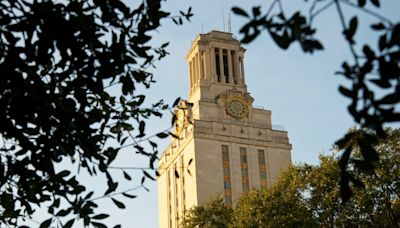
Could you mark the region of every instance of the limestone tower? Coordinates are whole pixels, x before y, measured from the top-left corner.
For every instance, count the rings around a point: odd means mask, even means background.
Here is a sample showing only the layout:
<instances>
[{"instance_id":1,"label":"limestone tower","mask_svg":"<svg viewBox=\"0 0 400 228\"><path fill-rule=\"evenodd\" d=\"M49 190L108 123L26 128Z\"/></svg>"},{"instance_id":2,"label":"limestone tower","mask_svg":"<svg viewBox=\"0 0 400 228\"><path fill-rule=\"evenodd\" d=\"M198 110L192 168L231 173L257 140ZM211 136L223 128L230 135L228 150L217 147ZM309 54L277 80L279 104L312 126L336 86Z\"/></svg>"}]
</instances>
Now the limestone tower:
<instances>
[{"instance_id":1,"label":"limestone tower","mask_svg":"<svg viewBox=\"0 0 400 228\"><path fill-rule=\"evenodd\" d=\"M188 101L180 101L179 107L176 112L176 123L175 132L178 138L173 138L170 145L163 154L159 162L159 168L158 187L160 228L167 228L178 227L181 218L186 210L196 205L202 204L212 196L219 194L223 195L226 205L232 205L240 194L253 188L267 187L276 179L281 170L291 164L291 145L288 140L287 132L273 127L271 123L271 111L257 108L252 105L254 99L250 95L247 90L243 60L245 50L235 38L229 33L216 31L197 36L186 56L189 66L190 88Z\"/></svg>"}]
</instances>

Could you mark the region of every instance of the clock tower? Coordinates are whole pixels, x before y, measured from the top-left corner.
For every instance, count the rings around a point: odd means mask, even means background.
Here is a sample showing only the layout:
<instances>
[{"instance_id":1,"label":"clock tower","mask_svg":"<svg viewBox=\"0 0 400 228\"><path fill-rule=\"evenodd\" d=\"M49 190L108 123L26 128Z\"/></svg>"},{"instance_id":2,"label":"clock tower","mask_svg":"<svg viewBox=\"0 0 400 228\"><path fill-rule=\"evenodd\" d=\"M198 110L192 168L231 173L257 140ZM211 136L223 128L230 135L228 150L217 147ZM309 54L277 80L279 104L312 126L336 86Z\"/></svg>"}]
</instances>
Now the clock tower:
<instances>
[{"instance_id":1,"label":"clock tower","mask_svg":"<svg viewBox=\"0 0 400 228\"><path fill-rule=\"evenodd\" d=\"M231 33L215 31L197 36L186 56L189 66L189 79L190 87L188 99L181 101L175 113L175 133L178 138L173 138L171 144L162 155L159 161L159 169L158 186L160 227L178 227L185 210L205 202L211 197L219 194L223 197L226 205L232 206L240 194L253 188L259 188L268 187L278 176L281 170L287 167L291 162L291 145L288 140L287 132L280 127L274 127L271 123L271 111L252 106L254 98L248 93L245 81L245 74L243 61L245 50Z\"/></svg>"}]
</instances>

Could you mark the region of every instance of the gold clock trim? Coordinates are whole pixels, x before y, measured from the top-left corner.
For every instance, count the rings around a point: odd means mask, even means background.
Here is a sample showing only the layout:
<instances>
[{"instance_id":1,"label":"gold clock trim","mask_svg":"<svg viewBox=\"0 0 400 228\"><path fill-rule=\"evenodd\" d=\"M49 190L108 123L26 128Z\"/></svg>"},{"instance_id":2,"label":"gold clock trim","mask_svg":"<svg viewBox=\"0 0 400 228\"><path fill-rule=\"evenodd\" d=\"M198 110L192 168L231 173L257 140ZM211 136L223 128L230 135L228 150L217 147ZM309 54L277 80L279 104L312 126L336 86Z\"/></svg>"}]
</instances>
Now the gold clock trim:
<instances>
[{"instance_id":1,"label":"gold clock trim","mask_svg":"<svg viewBox=\"0 0 400 228\"><path fill-rule=\"evenodd\" d=\"M232 117L238 119L242 119L248 116L248 107L245 100L241 97L237 96L231 96L226 99L226 112ZM241 108L236 105L235 104L236 102L240 104ZM234 110L236 109L242 109L240 110Z\"/></svg>"}]
</instances>

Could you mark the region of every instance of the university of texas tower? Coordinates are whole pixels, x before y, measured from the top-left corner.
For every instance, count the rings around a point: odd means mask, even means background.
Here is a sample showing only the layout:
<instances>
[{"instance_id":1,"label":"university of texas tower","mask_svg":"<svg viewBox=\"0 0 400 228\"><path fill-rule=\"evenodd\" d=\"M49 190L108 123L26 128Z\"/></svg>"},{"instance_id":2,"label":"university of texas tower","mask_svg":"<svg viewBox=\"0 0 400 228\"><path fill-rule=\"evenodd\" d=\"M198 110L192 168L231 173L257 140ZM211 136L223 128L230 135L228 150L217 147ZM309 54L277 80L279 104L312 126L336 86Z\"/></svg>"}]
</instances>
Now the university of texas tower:
<instances>
[{"instance_id":1,"label":"university of texas tower","mask_svg":"<svg viewBox=\"0 0 400 228\"><path fill-rule=\"evenodd\" d=\"M291 146L289 142L287 132L276 128L271 123L271 111L253 107L253 98L248 92L245 77L255 77L251 75L246 75L243 62L245 50L231 33L214 31L197 36L186 56L189 66L189 72L190 90L188 99L181 101L175 115L175 133L178 137L174 138L159 160L158 173L159 220L161 228L170 228L177 227L185 211L192 207L206 202L210 197L220 194L224 199L225 204L229 206L233 205L240 194L253 188L259 188L268 187L278 176L281 170L287 167L291 162Z\"/></svg>"}]
</instances>

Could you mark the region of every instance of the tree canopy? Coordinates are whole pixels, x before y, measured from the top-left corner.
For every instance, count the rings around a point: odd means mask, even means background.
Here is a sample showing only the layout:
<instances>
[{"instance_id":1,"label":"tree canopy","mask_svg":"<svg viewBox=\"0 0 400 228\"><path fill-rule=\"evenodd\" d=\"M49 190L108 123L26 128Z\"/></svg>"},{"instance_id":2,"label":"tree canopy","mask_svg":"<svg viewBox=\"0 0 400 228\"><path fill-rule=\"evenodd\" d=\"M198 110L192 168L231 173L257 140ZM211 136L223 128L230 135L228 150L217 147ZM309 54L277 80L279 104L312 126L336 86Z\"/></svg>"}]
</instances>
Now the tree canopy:
<instances>
[{"instance_id":1,"label":"tree canopy","mask_svg":"<svg viewBox=\"0 0 400 228\"><path fill-rule=\"evenodd\" d=\"M162 9L162 1L152 0L142 1L132 8L119 0L92 0L88 1L80 0L57 1L47 0L15 0L0 2L0 163L0 224L17 225L21 219L29 219L34 212L35 205L39 206L48 205L49 218L41 223L41 227L47 227L52 224L65 227L72 227L77 218L82 219L85 226L90 224L97 227L105 227L98 221L109 216L105 213L100 214L93 212L96 207L94 191L89 191L86 184L78 181L71 169L60 170L60 164L69 161L79 170L83 169L91 175L103 175L107 180L108 188L100 197L109 197L118 208L125 208L124 204L111 196L115 196L118 182L114 180L108 168L118 155L120 149L129 146L137 153L149 157L149 170L153 169L158 155L157 146L146 133L145 120L153 116L162 117L162 111L172 107L161 100L151 105L145 105L145 94L138 93L138 88L149 88L155 81L148 69L168 54L166 50L168 43L150 44L152 33L160 26L163 19L168 19L179 25L192 16L191 9L174 16ZM146 178L154 179L153 174L143 170L142 186ZM170 132L164 131L154 136L161 138L167 137ZM135 198L128 191L118 192L128 198ZM147 152L141 142L148 142L152 149ZM132 179L127 172L123 172L127 182Z\"/></svg>"},{"instance_id":2,"label":"tree canopy","mask_svg":"<svg viewBox=\"0 0 400 228\"><path fill-rule=\"evenodd\" d=\"M360 183L357 179L348 169L348 164L354 162L351 152L355 146L361 148L362 156L355 161L357 168L370 171L374 169L374 162L379 159L379 155L372 145L376 134L382 138L386 136L383 128L386 123L400 122L400 114L398 107L400 100L400 22L386 17L383 12L379 11L380 5L387 2L378 0L314 0L310 1L304 0L308 5L308 11L300 9L289 15L285 12L283 0L273 0L267 7L255 6L248 11L238 7L232 7L233 13L244 18L246 21L239 31L242 35L241 43L250 43L264 32L268 33L277 46L286 50L294 43L298 43L302 50L306 53L312 53L323 50L323 43L331 41L317 39L319 28L314 26L316 21L327 11L332 8L337 12L339 20L335 22L341 25L343 38L347 45L353 59L343 61L342 68L335 73L349 81L350 86L339 85L339 92L350 100L348 110L359 127L367 130L362 132L345 134L336 144L343 152L340 164L342 197L345 201L351 196L350 184ZM359 29L361 15L367 15L375 19L369 26L376 36L376 45L366 40L357 40L355 35Z\"/></svg>"},{"instance_id":3,"label":"tree canopy","mask_svg":"<svg viewBox=\"0 0 400 228\"><path fill-rule=\"evenodd\" d=\"M340 176L337 155L320 155L320 164L313 166L305 164L293 165L281 174L277 181L267 188L259 190L254 189L239 197L229 219L229 227L360 227L400 227L400 221L400 129L393 130L389 129L387 133L388 137L384 140L380 140L374 147L381 155L380 161L376 163L376 167L373 173L361 172L352 165L350 167L354 172L358 179L364 183L365 188L355 188L353 197L346 202L341 202L340 191L338 183ZM206 205L217 205L217 207L199 206L189 210L184 220L187 225L191 222L208 220L206 216L227 208L216 199ZM360 148L355 148L353 152L356 158L361 156ZM200 210L203 213L195 213ZM224 221L228 220L224 216Z\"/></svg>"}]
</instances>

